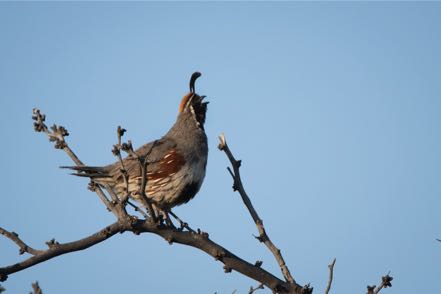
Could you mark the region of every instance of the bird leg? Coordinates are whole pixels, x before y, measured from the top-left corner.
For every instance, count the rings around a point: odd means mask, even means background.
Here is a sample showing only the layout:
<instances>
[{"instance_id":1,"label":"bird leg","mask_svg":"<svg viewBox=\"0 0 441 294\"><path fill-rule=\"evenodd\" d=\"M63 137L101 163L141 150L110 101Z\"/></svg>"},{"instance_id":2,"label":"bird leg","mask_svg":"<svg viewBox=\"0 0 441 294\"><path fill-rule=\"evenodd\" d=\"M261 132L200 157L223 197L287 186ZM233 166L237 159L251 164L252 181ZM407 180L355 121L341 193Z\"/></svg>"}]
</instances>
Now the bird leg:
<instances>
[{"instance_id":1,"label":"bird leg","mask_svg":"<svg viewBox=\"0 0 441 294\"><path fill-rule=\"evenodd\" d=\"M160 208L157 206L153 204L152 205L153 209L157 217L158 217L159 223L163 223L167 226L169 226L173 228L176 228L171 219L169 215L169 210Z\"/></svg>"},{"instance_id":2,"label":"bird leg","mask_svg":"<svg viewBox=\"0 0 441 294\"><path fill-rule=\"evenodd\" d=\"M190 232L196 233L196 231L191 228L188 224L178 217L175 213L170 210L169 213L169 214L179 222L180 226L181 227L177 230L184 231L182 230L186 229Z\"/></svg>"}]
</instances>

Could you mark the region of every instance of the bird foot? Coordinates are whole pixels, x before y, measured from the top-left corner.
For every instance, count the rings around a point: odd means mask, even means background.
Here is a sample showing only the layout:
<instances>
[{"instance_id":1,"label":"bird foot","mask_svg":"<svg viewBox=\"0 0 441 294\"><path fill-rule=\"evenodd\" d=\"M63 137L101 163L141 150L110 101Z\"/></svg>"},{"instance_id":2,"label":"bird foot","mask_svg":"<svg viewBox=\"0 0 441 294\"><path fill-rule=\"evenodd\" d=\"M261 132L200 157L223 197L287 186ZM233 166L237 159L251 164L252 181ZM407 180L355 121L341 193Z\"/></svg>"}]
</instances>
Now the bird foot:
<instances>
[{"instance_id":1,"label":"bird foot","mask_svg":"<svg viewBox=\"0 0 441 294\"><path fill-rule=\"evenodd\" d=\"M161 209L155 206L154 205L154 210L157 217L158 224L160 225L164 225L171 228L176 229L176 227L172 221L167 210Z\"/></svg>"}]
</instances>

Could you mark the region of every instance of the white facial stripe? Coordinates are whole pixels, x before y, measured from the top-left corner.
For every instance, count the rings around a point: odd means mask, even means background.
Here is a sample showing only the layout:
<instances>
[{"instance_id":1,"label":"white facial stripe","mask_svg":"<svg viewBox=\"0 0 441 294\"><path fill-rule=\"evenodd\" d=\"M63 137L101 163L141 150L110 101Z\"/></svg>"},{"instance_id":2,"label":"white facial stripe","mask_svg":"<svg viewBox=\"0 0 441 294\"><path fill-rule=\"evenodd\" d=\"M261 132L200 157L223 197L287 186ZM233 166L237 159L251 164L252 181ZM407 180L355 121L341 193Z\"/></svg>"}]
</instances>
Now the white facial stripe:
<instances>
[{"instance_id":1,"label":"white facial stripe","mask_svg":"<svg viewBox=\"0 0 441 294\"><path fill-rule=\"evenodd\" d=\"M191 102L194 97L194 94L192 94L192 95L188 100L186 104L186 108L187 107L189 106Z\"/></svg>"},{"instance_id":2,"label":"white facial stripe","mask_svg":"<svg viewBox=\"0 0 441 294\"><path fill-rule=\"evenodd\" d=\"M194 120L197 126L200 126L200 124L197 119L196 116L193 106L190 106L191 114L192 112L192 117Z\"/></svg>"}]
</instances>

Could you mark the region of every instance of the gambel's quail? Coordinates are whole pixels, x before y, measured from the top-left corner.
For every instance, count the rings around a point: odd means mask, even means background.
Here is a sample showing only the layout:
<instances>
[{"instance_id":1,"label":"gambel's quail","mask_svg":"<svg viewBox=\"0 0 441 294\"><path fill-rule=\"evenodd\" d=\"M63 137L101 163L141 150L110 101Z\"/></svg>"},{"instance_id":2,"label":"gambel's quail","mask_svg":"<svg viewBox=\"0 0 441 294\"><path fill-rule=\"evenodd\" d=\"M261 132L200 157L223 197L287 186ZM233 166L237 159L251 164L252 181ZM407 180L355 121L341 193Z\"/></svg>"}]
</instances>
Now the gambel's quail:
<instances>
[{"instance_id":1,"label":"gambel's quail","mask_svg":"<svg viewBox=\"0 0 441 294\"><path fill-rule=\"evenodd\" d=\"M202 74L195 72L190 79L190 92L182 98L179 107L179 112L175 123L164 137L158 140L146 144L134 151L140 158L147 157L147 181L145 193L147 197L156 208L166 213L173 207L187 202L194 197L201 187L205 174L208 154L207 137L204 130L204 126L208 102L203 102L205 96L200 96L195 93L194 85L197 78ZM110 165L102 167L81 166L73 167L66 167L78 171L76 175L89 177L98 185L110 187L121 198L125 195L127 186L121 169L121 163L118 161ZM142 179L141 166L138 161L129 156L122 160L127 173L129 197L140 202L140 190Z\"/></svg>"}]
</instances>

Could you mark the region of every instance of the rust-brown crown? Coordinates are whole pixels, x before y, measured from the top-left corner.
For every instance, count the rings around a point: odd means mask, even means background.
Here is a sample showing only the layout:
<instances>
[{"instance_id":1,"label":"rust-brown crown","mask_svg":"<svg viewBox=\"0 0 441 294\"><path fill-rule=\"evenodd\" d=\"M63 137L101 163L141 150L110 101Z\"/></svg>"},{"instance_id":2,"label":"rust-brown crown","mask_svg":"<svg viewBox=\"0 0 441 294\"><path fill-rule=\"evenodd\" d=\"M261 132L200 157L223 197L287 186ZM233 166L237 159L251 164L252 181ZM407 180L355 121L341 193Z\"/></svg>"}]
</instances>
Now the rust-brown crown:
<instances>
[{"instance_id":1,"label":"rust-brown crown","mask_svg":"<svg viewBox=\"0 0 441 294\"><path fill-rule=\"evenodd\" d=\"M201 76L201 72L195 72L191 75L189 86L190 92L183 97L180 103L179 108L179 115L188 109L194 114L196 119L202 127L205 122L205 119L207 107L208 102L202 102L206 96L201 96L195 93L195 83L197 79Z\"/></svg>"}]
</instances>

